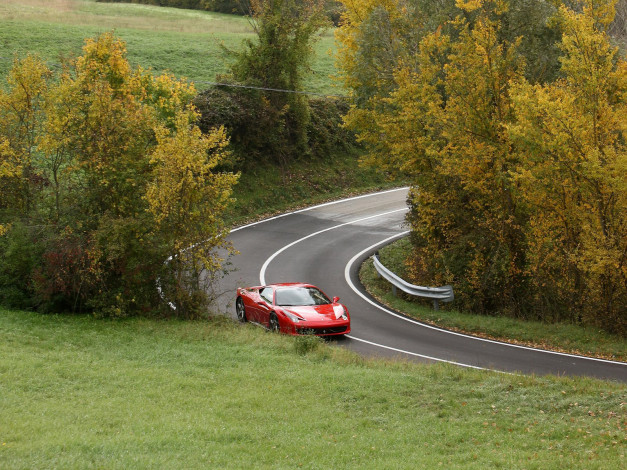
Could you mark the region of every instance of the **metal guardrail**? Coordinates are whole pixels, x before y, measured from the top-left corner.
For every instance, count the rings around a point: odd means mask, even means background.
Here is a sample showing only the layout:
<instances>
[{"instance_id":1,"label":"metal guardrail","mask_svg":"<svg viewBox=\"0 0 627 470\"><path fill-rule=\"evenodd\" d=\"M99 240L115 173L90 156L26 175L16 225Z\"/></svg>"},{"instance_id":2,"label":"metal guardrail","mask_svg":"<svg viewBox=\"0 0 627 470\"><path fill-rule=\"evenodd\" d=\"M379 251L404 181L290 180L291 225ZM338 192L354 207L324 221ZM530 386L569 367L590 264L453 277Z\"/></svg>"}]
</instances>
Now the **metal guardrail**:
<instances>
[{"instance_id":1,"label":"metal guardrail","mask_svg":"<svg viewBox=\"0 0 627 470\"><path fill-rule=\"evenodd\" d=\"M448 285L440 287L426 287L413 285L404 280L388 269L381 263L376 252L372 257L375 268L381 277L382 277L392 284L393 288L393 292L396 297L397 293L397 288L408 294L433 300L433 305L435 310L439 310L439 302L450 302L454 300L454 295L452 286Z\"/></svg>"}]
</instances>

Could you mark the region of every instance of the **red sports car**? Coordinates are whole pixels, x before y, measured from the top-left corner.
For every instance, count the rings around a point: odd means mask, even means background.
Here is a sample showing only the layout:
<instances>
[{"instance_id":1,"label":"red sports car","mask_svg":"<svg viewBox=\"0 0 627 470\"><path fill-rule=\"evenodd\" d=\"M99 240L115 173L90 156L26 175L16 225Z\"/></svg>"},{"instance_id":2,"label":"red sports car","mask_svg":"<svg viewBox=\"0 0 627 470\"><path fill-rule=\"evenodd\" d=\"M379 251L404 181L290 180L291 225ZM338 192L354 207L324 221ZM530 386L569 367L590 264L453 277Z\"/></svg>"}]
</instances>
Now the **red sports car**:
<instances>
[{"instance_id":1,"label":"red sports car","mask_svg":"<svg viewBox=\"0 0 627 470\"><path fill-rule=\"evenodd\" d=\"M237 289L236 310L238 319L242 322L250 321L258 323L274 331L295 335L313 334L321 336L342 335L350 333L350 316L346 307L339 303L339 297L334 297L332 301L319 289L311 284L295 283L282 283L269 285Z\"/></svg>"}]
</instances>

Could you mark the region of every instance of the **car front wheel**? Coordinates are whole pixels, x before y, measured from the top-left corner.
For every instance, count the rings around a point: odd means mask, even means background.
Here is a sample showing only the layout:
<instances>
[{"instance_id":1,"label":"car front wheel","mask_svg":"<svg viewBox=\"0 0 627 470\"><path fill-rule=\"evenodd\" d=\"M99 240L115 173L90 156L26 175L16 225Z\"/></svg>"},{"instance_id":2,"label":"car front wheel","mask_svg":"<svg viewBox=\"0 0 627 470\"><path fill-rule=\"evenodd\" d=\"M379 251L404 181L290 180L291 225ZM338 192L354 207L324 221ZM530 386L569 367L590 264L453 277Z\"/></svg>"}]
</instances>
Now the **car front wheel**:
<instances>
[{"instance_id":1,"label":"car front wheel","mask_svg":"<svg viewBox=\"0 0 627 470\"><path fill-rule=\"evenodd\" d=\"M270 316L269 323L270 331L274 332L278 332L280 331L280 327L278 319L275 313L272 313Z\"/></svg>"},{"instance_id":2,"label":"car front wheel","mask_svg":"<svg viewBox=\"0 0 627 470\"><path fill-rule=\"evenodd\" d=\"M245 308L244 303L241 297L237 299L236 304L236 309L237 317L240 322L245 322L247 321Z\"/></svg>"}]
</instances>

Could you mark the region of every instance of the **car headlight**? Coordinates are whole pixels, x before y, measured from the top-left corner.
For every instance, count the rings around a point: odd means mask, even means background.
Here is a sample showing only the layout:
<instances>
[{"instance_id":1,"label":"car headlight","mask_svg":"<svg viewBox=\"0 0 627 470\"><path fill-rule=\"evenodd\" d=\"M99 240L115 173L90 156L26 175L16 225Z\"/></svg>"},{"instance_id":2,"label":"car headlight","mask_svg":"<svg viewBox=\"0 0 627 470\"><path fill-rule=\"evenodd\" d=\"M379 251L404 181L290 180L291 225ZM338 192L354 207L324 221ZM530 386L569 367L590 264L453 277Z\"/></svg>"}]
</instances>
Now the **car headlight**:
<instances>
[{"instance_id":1,"label":"car headlight","mask_svg":"<svg viewBox=\"0 0 627 470\"><path fill-rule=\"evenodd\" d=\"M304 319L293 314L289 312L285 311L284 313L287 315L290 320L296 323L303 321L304 321Z\"/></svg>"},{"instance_id":2,"label":"car headlight","mask_svg":"<svg viewBox=\"0 0 627 470\"><path fill-rule=\"evenodd\" d=\"M346 307L343 306L343 311L344 309L343 313L340 318L344 320L348 320L348 315L347 315L348 313Z\"/></svg>"}]
</instances>

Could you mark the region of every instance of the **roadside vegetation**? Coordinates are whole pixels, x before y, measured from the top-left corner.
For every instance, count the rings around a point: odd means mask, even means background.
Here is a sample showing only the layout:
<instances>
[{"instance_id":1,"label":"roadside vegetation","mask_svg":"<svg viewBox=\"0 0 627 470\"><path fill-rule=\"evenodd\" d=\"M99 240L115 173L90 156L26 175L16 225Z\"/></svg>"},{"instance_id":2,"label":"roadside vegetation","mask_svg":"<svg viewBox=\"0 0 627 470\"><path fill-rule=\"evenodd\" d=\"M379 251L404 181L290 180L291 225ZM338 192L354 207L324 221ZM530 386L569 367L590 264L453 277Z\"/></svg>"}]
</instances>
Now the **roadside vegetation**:
<instances>
[{"instance_id":1,"label":"roadside vegetation","mask_svg":"<svg viewBox=\"0 0 627 470\"><path fill-rule=\"evenodd\" d=\"M255 3L255 0L157 0L95 0L101 2L134 3L191 9L227 13L237 15L246 15L250 13L251 3ZM342 6L338 0L324 0L324 10L326 15L336 24L340 21Z\"/></svg>"},{"instance_id":2,"label":"roadside vegetation","mask_svg":"<svg viewBox=\"0 0 627 470\"><path fill-rule=\"evenodd\" d=\"M228 53L230 60L221 79L257 89L213 87L199 95L194 85L169 74L157 75L155 70L131 66L125 41L110 31L85 40L81 54L64 62L62 67L51 67L34 51L21 58L17 52L0 93L0 290L3 305L49 312L92 312L100 316L167 315L195 318L207 316L207 286L220 271L218 250L228 249L226 220L233 222L293 206L391 184L371 170L358 170L358 148L353 135L340 127L342 114L349 106L341 99L308 98L302 93L315 55L314 47L327 24L321 2L311 2L312 9L302 12L293 0L281 0L268 9L255 2L247 38ZM84 1L47 5L33 1L33 12L49 14L64 27L54 8L66 9L69 17L85 6L88 24L104 5ZM7 11L28 17L17 4L9 3ZM236 180L244 174L241 193L232 193ZM291 94L262 90L258 87L295 91ZM163 45L156 40L149 52L157 53ZM215 44L214 51L222 54L228 47ZM178 305L175 311L168 309L166 299ZM165 17L155 13L158 26ZM180 10L167 10L177 19ZM284 32L276 37L272 32L278 28ZM177 54L187 56L184 46Z\"/></svg>"},{"instance_id":3,"label":"roadside vegetation","mask_svg":"<svg viewBox=\"0 0 627 470\"><path fill-rule=\"evenodd\" d=\"M0 90L0 296L4 305L50 312L90 311L103 316L160 315L160 293L177 304L176 314L185 318L205 317L209 300L205 284L219 268L216 251L228 247L223 217L238 175L216 169L228 155L228 140L223 127L216 127L203 134L196 125L198 113L188 105L195 93L194 87L169 75L153 76L140 68L132 70L126 58L124 43L107 32L95 39L87 39L81 56L56 76L36 55L15 60L7 79L7 91Z\"/></svg>"},{"instance_id":4,"label":"roadside vegetation","mask_svg":"<svg viewBox=\"0 0 627 470\"><path fill-rule=\"evenodd\" d=\"M623 26L626 3L607 0L540 1L536 0L412 1L345 0L346 20L338 30L339 70L356 103L345 118L348 124L368 146L367 163L411 178L410 209L411 249L407 256L409 280L418 285L455 285L457 307L468 312L551 323L569 323L597 328L626 337L627 331L627 67L621 34L613 34L618 4Z\"/></svg>"},{"instance_id":5,"label":"roadside vegetation","mask_svg":"<svg viewBox=\"0 0 627 470\"><path fill-rule=\"evenodd\" d=\"M598 328L568 323L551 323L488 315L479 315L461 312L456 309L456 304L440 303L440 310L434 310L430 301L406 295L400 291L395 297L390 283L379 277L371 260L367 260L361 267L360 280L371 295L384 304L395 310L427 323L447 329L468 333L473 335L545 349L627 362L627 343L622 336L610 333ZM405 238L379 250L379 258L386 267L406 280L410 277L405 255L410 249L410 240Z\"/></svg>"},{"instance_id":6,"label":"roadside vegetation","mask_svg":"<svg viewBox=\"0 0 627 470\"><path fill-rule=\"evenodd\" d=\"M158 468L453 468L621 469L625 463L625 386L582 378L529 377L468 370L446 365L422 366L408 363L366 361L341 348L323 345L311 337L293 339L219 319L208 322L158 321L143 319L104 321L87 316L47 315L0 310L0 466L4 469L55 467Z\"/></svg>"},{"instance_id":7,"label":"roadside vegetation","mask_svg":"<svg viewBox=\"0 0 627 470\"><path fill-rule=\"evenodd\" d=\"M359 151L354 149L333 156L332 164L324 160L305 163L299 162L279 169L273 165L260 165L241 175L238 183L234 190L234 200L231 212L225 218L232 224L239 225L245 222L331 200L399 186L403 182L396 179L390 179L374 169L361 167L358 163Z\"/></svg>"}]
</instances>

